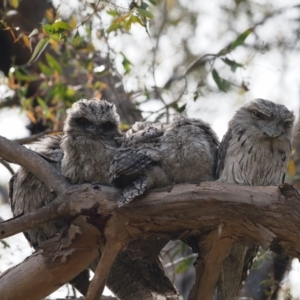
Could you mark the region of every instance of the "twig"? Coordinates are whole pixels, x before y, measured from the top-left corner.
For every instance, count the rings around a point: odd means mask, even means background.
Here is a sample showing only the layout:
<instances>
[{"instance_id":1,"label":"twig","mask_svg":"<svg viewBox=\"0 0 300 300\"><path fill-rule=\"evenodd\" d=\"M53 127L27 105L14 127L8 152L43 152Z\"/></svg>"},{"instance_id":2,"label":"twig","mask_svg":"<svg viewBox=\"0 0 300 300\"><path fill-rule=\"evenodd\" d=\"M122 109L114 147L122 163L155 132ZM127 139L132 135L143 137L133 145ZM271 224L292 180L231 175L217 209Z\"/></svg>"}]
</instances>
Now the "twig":
<instances>
[{"instance_id":1,"label":"twig","mask_svg":"<svg viewBox=\"0 0 300 300\"><path fill-rule=\"evenodd\" d=\"M15 142L22 145L26 144L30 144L37 141L40 138L46 135L57 134L61 134L62 132L63 131L58 131L44 130L46 131L33 135L32 135L28 137L12 140Z\"/></svg>"},{"instance_id":2,"label":"twig","mask_svg":"<svg viewBox=\"0 0 300 300\"><path fill-rule=\"evenodd\" d=\"M63 216L68 217L70 213L66 210L59 210L61 203L61 199L62 198L58 197L56 202L55 199L51 204L40 209L34 212L28 213L25 215L13 218L0 223L0 239L8 237L18 233L35 227L43 223L51 221Z\"/></svg>"},{"instance_id":3,"label":"twig","mask_svg":"<svg viewBox=\"0 0 300 300\"><path fill-rule=\"evenodd\" d=\"M87 203L82 206L78 207L78 204L74 203L69 199L74 199L74 195L79 195L95 193L95 191L90 184L84 184L80 186L71 186L66 192L62 193L53 201L49 204L33 212L7 220L4 222L0 223L0 239L8 237L20 232L36 227L40 224L54 220L60 217L75 217L85 209L93 207L96 204ZM105 199L117 199L120 194L116 189L102 186L100 191L104 191ZM101 206L104 210L102 214L103 219L106 214L110 214L117 206L115 202L108 201L104 200L101 204Z\"/></svg>"},{"instance_id":4,"label":"twig","mask_svg":"<svg viewBox=\"0 0 300 300\"><path fill-rule=\"evenodd\" d=\"M164 86L164 90L165 89L169 88L171 84L175 81L177 81L183 79L192 71L199 67L204 65L208 60L209 57L212 57L212 59L216 59L217 55L218 54L205 54L196 58L188 67L183 75L174 75L168 80Z\"/></svg>"},{"instance_id":5,"label":"twig","mask_svg":"<svg viewBox=\"0 0 300 300\"><path fill-rule=\"evenodd\" d=\"M14 171L11 167L9 163L4 160L0 158L0 162L3 166L7 168L7 170L12 174L10 175L14 175L15 172Z\"/></svg>"},{"instance_id":6,"label":"twig","mask_svg":"<svg viewBox=\"0 0 300 300\"><path fill-rule=\"evenodd\" d=\"M160 92L157 86L156 78L155 73L155 67L156 59L160 37L162 33L164 27L166 23L167 13L167 4L166 0L163 4L163 17L162 22L157 34L155 46L153 49L153 53L152 70L152 75L154 83L154 87L156 95L159 99L164 105L164 109L166 109L166 122L169 123L169 105L168 107Z\"/></svg>"}]
</instances>

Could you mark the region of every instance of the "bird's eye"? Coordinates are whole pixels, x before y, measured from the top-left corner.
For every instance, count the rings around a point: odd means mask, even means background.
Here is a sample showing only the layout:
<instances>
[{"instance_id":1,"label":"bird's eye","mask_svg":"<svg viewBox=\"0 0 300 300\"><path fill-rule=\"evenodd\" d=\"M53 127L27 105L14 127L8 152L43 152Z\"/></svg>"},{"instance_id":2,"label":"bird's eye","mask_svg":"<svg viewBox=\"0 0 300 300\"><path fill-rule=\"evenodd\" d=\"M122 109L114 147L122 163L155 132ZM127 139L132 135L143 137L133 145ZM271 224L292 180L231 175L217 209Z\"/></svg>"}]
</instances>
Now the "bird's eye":
<instances>
[{"instance_id":1,"label":"bird's eye","mask_svg":"<svg viewBox=\"0 0 300 300\"><path fill-rule=\"evenodd\" d=\"M87 126L91 123L90 122L87 118L81 117L77 119L77 123L82 126Z\"/></svg>"},{"instance_id":2,"label":"bird's eye","mask_svg":"<svg viewBox=\"0 0 300 300\"><path fill-rule=\"evenodd\" d=\"M261 113L255 110L252 112L252 116L257 119L263 119L264 117L265 116Z\"/></svg>"},{"instance_id":3,"label":"bird's eye","mask_svg":"<svg viewBox=\"0 0 300 300\"><path fill-rule=\"evenodd\" d=\"M285 121L284 123L284 127L287 127L288 128L292 126L293 125L293 121Z\"/></svg>"},{"instance_id":4,"label":"bird's eye","mask_svg":"<svg viewBox=\"0 0 300 300\"><path fill-rule=\"evenodd\" d=\"M107 121L102 124L102 128L105 130L109 130L115 128L115 124L109 121Z\"/></svg>"}]
</instances>

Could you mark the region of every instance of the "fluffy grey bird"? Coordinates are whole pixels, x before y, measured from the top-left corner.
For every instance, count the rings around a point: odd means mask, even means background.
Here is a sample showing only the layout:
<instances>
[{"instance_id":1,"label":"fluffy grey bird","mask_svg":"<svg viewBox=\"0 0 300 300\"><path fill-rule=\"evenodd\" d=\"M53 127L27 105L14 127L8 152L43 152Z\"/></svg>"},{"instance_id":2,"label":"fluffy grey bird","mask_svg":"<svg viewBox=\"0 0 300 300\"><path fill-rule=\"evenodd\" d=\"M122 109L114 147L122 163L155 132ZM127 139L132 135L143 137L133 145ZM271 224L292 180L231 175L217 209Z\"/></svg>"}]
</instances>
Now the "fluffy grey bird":
<instances>
[{"instance_id":1,"label":"fluffy grey bird","mask_svg":"<svg viewBox=\"0 0 300 300\"><path fill-rule=\"evenodd\" d=\"M291 151L291 146L292 130L294 119L294 114L283 105L279 105L267 100L257 99L248 103L239 109L229 123L229 127L227 132L223 138L218 151L218 161L216 174L218 181L238 184L256 186L279 185L284 182L285 174ZM247 273L250 268L258 250L258 246L254 245L249 247L239 244L234 245L228 258L224 261L217 291L219 300L233 300L238 296L242 283L247 278Z\"/></svg>"},{"instance_id":2,"label":"fluffy grey bird","mask_svg":"<svg viewBox=\"0 0 300 300\"><path fill-rule=\"evenodd\" d=\"M122 135L118 130L119 117L115 110L115 106L103 100L79 100L67 112L67 118L64 126L63 135L46 138L39 143L37 152L64 174L73 184L88 183L109 184L109 167L119 145ZM138 300L143 299L156 299L153 293L168 295L176 295L177 291L164 273L160 261L133 260L129 250L119 254L114 264L107 282L111 290L122 299ZM24 168L20 169L10 180L10 197L12 210L15 216L34 211L54 200L55 196L50 192L45 184ZM40 225L36 228L26 231L25 235L33 247L37 248L40 243L56 235L61 229L69 224L69 220L63 219ZM85 295L88 285L88 272L84 272L71 282Z\"/></svg>"},{"instance_id":3,"label":"fluffy grey bird","mask_svg":"<svg viewBox=\"0 0 300 300\"><path fill-rule=\"evenodd\" d=\"M110 170L113 184L124 189L121 197L119 200L119 206L126 204L136 197L143 194L145 190L156 187L161 187L174 183L197 182L207 180L213 180L216 160L216 154L219 143L215 134L208 124L200 120L183 117L177 117L172 124L167 125L137 122L127 134L125 141L112 162Z\"/></svg>"},{"instance_id":4,"label":"fluffy grey bird","mask_svg":"<svg viewBox=\"0 0 300 300\"><path fill-rule=\"evenodd\" d=\"M109 169L110 163L119 145L118 139L122 136L118 128L119 122L119 116L116 112L115 106L104 100L81 100L73 104L73 105L67 112L67 117L64 127L63 134L55 137L47 137L38 144L37 152L51 163L60 171L74 184L86 183L97 183L105 185L109 185ZM28 213L36 210L48 204L55 199L55 195L51 194L46 185L40 180L24 168L22 168L10 179L10 198L11 206L14 216ZM68 220L64 219L59 219L39 226L24 233L31 245L35 248L42 242L54 236L64 227L70 224ZM88 284L88 273L86 272L85 277L86 283L83 276L74 283L79 290L84 294L86 293Z\"/></svg>"},{"instance_id":5,"label":"fluffy grey bird","mask_svg":"<svg viewBox=\"0 0 300 300\"><path fill-rule=\"evenodd\" d=\"M115 106L104 100L81 100L73 104L73 105L67 112L67 117L64 127L63 134L55 137L47 137L38 144L37 152L51 163L59 170L73 183L79 184L85 182L109 185L109 169L110 163L118 147L118 142L117 138L122 136L118 129L119 117L116 111ZM12 210L15 216L34 211L43 206L51 202L56 197L49 192L45 184L24 168L22 168L10 179L10 198ZM29 230L26 235L32 246L36 248L38 244L54 236L62 227L66 225L66 221L62 220L40 225L39 227Z\"/></svg>"},{"instance_id":6,"label":"fluffy grey bird","mask_svg":"<svg viewBox=\"0 0 300 300\"><path fill-rule=\"evenodd\" d=\"M214 132L207 123L200 120L183 117L178 117L169 125L155 124L147 122L136 122L128 132L122 146L119 150L111 165L111 172L112 182L118 187L123 188L123 192L119 202L119 206L124 205L151 188L166 186L173 183L198 182L202 180L213 180L216 161L216 153L219 142ZM151 249L156 248L156 261L160 260L157 255L169 239L165 239L162 244L157 241L151 241ZM145 249L149 248L149 243L147 240L144 246ZM141 257L148 255L140 252Z\"/></svg>"}]
</instances>

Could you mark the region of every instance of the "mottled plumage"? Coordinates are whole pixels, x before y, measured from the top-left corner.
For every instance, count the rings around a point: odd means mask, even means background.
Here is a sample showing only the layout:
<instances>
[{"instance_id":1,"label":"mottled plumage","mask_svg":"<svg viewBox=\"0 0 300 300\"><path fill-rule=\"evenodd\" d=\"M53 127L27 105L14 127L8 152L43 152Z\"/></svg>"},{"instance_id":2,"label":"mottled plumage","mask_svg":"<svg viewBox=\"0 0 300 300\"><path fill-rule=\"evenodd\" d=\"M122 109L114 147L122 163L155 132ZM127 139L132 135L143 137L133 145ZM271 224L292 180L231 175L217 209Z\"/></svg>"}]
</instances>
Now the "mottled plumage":
<instances>
[{"instance_id":1,"label":"mottled plumage","mask_svg":"<svg viewBox=\"0 0 300 300\"><path fill-rule=\"evenodd\" d=\"M46 138L40 142L37 152L64 174L73 184L88 183L97 183L105 185L109 185L109 167L112 159L119 145L122 135L118 129L119 117L115 110L115 106L105 101L93 100L79 100L67 112L67 118L65 122L63 135ZM174 295L178 300L176 289L164 273L161 263L158 258L151 261L132 259L130 250L122 252L118 255L107 280L107 284L111 290L123 300L158 299L166 299L161 296ZM55 197L48 189L44 183L25 169L21 168L10 180L10 196L12 209L15 216L33 211L53 201ZM26 237L35 249L40 243L52 237L69 224L68 220L64 219L47 223L26 232ZM72 283L85 295L88 281L88 272L82 272Z\"/></svg>"},{"instance_id":2,"label":"mottled plumage","mask_svg":"<svg viewBox=\"0 0 300 300\"><path fill-rule=\"evenodd\" d=\"M95 182L105 185L109 185L109 166L112 159L118 146L116 137L122 136L118 129L119 117L115 110L115 106L103 100L81 100L73 104L73 105L67 112L67 118L65 122L63 135L52 137L47 137L38 144L37 152L44 157L58 169L61 169L63 174L73 183ZM25 169L21 168L10 180L10 195L12 211L15 216L33 211L51 202L56 197L49 192L45 184ZM26 236L35 248L42 241L50 238L59 231L63 225L67 225L65 221L55 221L50 223L44 224L27 232Z\"/></svg>"},{"instance_id":3,"label":"mottled plumage","mask_svg":"<svg viewBox=\"0 0 300 300\"><path fill-rule=\"evenodd\" d=\"M285 174L291 151L291 144L292 128L294 120L294 115L285 106L276 104L270 101L261 99L257 99L248 103L238 110L230 122L228 130L221 143L218 152L218 162L216 174L218 181L253 186L260 185L264 186L271 185L279 185L284 182ZM220 279L218 285L218 299L227 300L232 300L237 298L242 283L246 278L247 272L251 266L258 250L258 246L247 247L237 243L232 249L228 258L224 261Z\"/></svg>"},{"instance_id":4,"label":"mottled plumage","mask_svg":"<svg viewBox=\"0 0 300 300\"><path fill-rule=\"evenodd\" d=\"M65 175L72 183L77 184L86 182L93 183L99 183L105 185L109 185L109 167L112 159L118 146L118 140L122 135L119 131L118 127L119 123L119 117L116 111L115 106L104 100L81 100L73 104L73 105L67 112L67 117L64 127L63 135L52 137L47 137L39 143L39 148L37 152L51 163ZM46 185L40 180L24 168L22 168L10 179L10 197L11 205L14 216L34 211L54 200L55 196L51 194ZM52 237L56 234L64 227L69 225L69 221L65 219L59 219L39 226L24 233L26 237L35 249L42 242ZM83 287L78 286L76 282L76 286L82 293L86 292L87 284L82 284ZM88 282L88 272L85 280Z\"/></svg>"},{"instance_id":5,"label":"mottled plumage","mask_svg":"<svg viewBox=\"0 0 300 300\"><path fill-rule=\"evenodd\" d=\"M218 139L208 124L200 120L182 117L178 117L174 122L169 125L147 123L136 123L128 133L125 141L112 162L110 171L113 183L119 187L124 188L122 196L119 201L119 205L121 206L129 202L136 197L143 194L146 189L157 187L165 186L172 183L198 182L202 180L213 180L216 158L216 152L218 144Z\"/></svg>"},{"instance_id":6,"label":"mottled plumage","mask_svg":"<svg viewBox=\"0 0 300 300\"><path fill-rule=\"evenodd\" d=\"M62 173L73 183L77 184L86 182L91 183L99 183L105 185L109 185L109 167L112 160L119 145L119 139L122 135L119 131L118 127L119 123L119 116L116 112L115 106L105 101L94 100L90 101L86 100L82 100L75 103L67 112L67 118L64 127L64 135L61 142L61 148L64 154L62 161Z\"/></svg>"},{"instance_id":7,"label":"mottled plumage","mask_svg":"<svg viewBox=\"0 0 300 300\"><path fill-rule=\"evenodd\" d=\"M31 173L24 168L21 167L15 175L14 174L9 183L9 195L12 211L15 217L16 216L29 213L38 209L50 203L55 199L55 195L51 193L45 184ZM51 136L47 137L37 144L37 152L56 168L57 170L61 170L61 162L63 155L63 153L60 147L61 135L57 136ZM24 232L27 239L34 248L37 248L38 244L54 236L61 229L69 223L65 220L58 220L39 225L39 227Z\"/></svg>"}]
</instances>

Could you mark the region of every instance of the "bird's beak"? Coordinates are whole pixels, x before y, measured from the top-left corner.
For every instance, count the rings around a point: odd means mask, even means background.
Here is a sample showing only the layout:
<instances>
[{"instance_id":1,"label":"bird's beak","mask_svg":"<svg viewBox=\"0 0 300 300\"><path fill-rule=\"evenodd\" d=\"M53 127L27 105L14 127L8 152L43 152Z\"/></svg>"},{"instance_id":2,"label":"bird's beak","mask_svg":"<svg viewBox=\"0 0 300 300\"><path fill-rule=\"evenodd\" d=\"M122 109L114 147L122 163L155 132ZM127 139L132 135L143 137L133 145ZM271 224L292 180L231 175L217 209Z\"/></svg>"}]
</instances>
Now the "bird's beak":
<instances>
[{"instance_id":1,"label":"bird's beak","mask_svg":"<svg viewBox=\"0 0 300 300\"><path fill-rule=\"evenodd\" d=\"M276 124L271 124L266 128L264 129L264 133L270 138L276 138L282 135L283 133L282 129Z\"/></svg>"},{"instance_id":2,"label":"bird's beak","mask_svg":"<svg viewBox=\"0 0 300 300\"><path fill-rule=\"evenodd\" d=\"M94 135L102 135L103 133L103 129L99 126L92 124L94 125L92 125L87 128L87 132L88 131Z\"/></svg>"}]
</instances>

